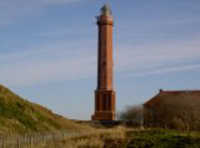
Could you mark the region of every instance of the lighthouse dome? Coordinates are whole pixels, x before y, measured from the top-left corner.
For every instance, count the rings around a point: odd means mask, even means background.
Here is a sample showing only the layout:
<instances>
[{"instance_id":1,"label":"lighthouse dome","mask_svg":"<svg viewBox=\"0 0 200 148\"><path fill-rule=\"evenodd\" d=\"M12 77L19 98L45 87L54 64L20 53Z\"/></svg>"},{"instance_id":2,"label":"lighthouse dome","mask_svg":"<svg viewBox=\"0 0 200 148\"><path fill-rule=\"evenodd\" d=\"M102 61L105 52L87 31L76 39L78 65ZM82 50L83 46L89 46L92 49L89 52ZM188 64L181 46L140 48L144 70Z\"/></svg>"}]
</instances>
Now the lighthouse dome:
<instances>
[{"instance_id":1,"label":"lighthouse dome","mask_svg":"<svg viewBox=\"0 0 200 148\"><path fill-rule=\"evenodd\" d=\"M105 4L101 9L101 13L102 15L111 16L112 14L112 12L109 5L107 4Z\"/></svg>"}]
</instances>

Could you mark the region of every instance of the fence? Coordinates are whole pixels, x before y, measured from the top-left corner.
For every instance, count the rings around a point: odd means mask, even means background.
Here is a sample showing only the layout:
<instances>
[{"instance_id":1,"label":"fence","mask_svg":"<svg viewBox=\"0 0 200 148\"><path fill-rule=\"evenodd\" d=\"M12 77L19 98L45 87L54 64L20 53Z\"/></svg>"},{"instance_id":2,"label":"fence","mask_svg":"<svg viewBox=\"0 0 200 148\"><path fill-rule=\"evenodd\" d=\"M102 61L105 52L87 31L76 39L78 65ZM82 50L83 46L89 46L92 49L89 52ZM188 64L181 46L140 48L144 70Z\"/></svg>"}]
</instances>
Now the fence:
<instances>
[{"instance_id":1,"label":"fence","mask_svg":"<svg viewBox=\"0 0 200 148\"><path fill-rule=\"evenodd\" d=\"M4 136L0 137L0 148L16 148L29 147L33 147L31 146L36 145L42 143L46 143L50 141L53 142L55 142L68 139L69 138L73 138L86 135L86 134L81 133L77 132L63 132L59 131L61 132L47 133L43 133L29 134L21 136L17 135L13 136ZM88 133L87 134L88 136Z\"/></svg>"}]
</instances>

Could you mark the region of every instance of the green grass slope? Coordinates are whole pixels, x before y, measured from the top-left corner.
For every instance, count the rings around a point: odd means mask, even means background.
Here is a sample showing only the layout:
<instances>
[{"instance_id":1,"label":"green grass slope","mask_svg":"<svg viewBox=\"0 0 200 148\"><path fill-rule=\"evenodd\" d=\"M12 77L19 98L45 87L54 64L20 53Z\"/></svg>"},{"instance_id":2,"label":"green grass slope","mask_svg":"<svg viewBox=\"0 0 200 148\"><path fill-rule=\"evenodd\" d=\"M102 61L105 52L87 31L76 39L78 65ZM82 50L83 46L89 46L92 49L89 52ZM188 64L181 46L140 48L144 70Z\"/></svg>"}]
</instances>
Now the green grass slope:
<instances>
[{"instance_id":1,"label":"green grass slope","mask_svg":"<svg viewBox=\"0 0 200 148\"><path fill-rule=\"evenodd\" d=\"M12 133L18 134L34 132L45 132L65 129L66 130L80 130L88 127L83 126L73 122L59 115L55 114L51 111L39 105L28 101L15 94L7 88L3 87L5 86L0 85L0 135L7 134L14 134Z\"/></svg>"}]
</instances>

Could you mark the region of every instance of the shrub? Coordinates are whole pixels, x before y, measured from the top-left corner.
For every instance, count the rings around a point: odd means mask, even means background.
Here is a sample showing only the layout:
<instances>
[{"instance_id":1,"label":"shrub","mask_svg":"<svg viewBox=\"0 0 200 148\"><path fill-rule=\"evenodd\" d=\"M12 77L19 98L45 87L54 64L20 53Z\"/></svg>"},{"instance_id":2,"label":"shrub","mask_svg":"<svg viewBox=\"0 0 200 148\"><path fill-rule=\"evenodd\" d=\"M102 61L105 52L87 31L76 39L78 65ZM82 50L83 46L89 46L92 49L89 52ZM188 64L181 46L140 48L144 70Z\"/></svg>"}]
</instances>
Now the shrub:
<instances>
[{"instance_id":1,"label":"shrub","mask_svg":"<svg viewBox=\"0 0 200 148\"><path fill-rule=\"evenodd\" d=\"M136 125L143 126L143 105L136 105L132 106L128 106L125 110L124 112L123 110L120 114L119 112L119 119L123 121L130 121L130 123Z\"/></svg>"}]
</instances>

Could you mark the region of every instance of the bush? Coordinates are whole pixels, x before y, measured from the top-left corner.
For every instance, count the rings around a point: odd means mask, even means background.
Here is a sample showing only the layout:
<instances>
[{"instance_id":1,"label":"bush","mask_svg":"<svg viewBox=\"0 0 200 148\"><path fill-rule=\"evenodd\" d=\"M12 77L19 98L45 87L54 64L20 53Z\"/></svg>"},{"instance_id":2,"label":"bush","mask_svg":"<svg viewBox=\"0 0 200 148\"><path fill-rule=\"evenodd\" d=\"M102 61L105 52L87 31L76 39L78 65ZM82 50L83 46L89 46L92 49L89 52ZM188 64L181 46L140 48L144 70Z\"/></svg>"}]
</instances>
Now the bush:
<instances>
[{"instance_id":1,"label":"bush","mask_svg":"<svg viewBox=\"0 0 200 148\"><path fill-rule=\"evenodd\" d=\"M142 126L143 124L143 106L141 105L136 105L132 106L128 106L124 112L123 110L120 114L119 112L119 119L123 121L128 121L128 123L131 122L131 124L136 124L134 125Z\"/></svg>"}]
</instances>

